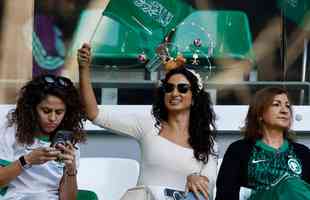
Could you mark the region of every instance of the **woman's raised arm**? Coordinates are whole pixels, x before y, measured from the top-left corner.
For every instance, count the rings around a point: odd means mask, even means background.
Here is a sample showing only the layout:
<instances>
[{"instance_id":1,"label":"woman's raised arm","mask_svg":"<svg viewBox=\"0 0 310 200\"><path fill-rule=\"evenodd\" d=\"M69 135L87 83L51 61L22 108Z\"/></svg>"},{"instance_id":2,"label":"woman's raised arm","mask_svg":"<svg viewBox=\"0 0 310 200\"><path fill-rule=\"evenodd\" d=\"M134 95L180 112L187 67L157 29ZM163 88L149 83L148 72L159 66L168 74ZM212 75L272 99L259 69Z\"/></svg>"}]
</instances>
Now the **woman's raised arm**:
<instances>
[{"instance_id":1,"label":"woman's raised arm","mask_svg":"<svg viewBox=\"0 0 310 200\"><path fill-rule=\"evenodd\" d=\"M93 89L91 83L91 74L90 70L91 60L91 48L89 44L85 43L84 43L80 49L78 51L78 56L79 72L79 76L80 90L82 98L86 111L87 116L89 120L91 120L95 119L98 113L97 103Z\"/></svg>"}]
</instances>

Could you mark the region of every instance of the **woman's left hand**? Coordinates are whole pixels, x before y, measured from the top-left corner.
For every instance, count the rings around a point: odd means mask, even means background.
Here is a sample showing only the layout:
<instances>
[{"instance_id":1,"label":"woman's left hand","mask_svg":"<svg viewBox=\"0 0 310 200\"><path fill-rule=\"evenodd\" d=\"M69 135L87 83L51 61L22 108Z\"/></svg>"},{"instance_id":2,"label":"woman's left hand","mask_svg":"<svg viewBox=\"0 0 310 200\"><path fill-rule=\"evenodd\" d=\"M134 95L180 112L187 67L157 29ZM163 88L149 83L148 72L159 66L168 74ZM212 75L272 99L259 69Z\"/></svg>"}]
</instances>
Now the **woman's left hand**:
<instances>
[{"instance_id":1,"label":"woman's left hand","mask_svg":"<svg viewBox=\"0 0 310 200\"><path fill-rule=\"evenodd\" d=\"M66 145L59 144L57 145L57 149L61 150L62 152L59 157L59 159L60 159L65 163L66 173L71 174L75 174L76 170L75 152L75 149L72 143L68 142L67 141Z\"/></svg>"},{"instance_id":2,"label":"woman's left hand","mask_svg":"<svg viewBox=\"0 0 310 200\"><path fill-rule=\"evenodd\" d=\"M186 189L193 192L197 199L199 199L199 196L203 195L206 200L208 200L208 185L209 181L207 177L202 175L190 174L192 175L187 176L187 180Z\"/></svg>"}]
</instances>

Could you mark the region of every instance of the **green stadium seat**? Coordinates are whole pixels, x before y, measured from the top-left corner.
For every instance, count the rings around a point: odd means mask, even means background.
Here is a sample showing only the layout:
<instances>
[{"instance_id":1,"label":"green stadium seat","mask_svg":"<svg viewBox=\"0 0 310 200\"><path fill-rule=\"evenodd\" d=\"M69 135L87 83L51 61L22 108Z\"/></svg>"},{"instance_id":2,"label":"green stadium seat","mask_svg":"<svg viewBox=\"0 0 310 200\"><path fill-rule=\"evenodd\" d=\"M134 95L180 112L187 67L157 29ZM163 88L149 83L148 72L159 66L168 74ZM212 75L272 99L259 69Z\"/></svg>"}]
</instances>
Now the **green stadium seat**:
<instances>
[{"instance_id":1,"label":"green stadium seat","mask_svg":"<svg viewBox=\"0 0 310 200\"><path fill-rule=\"evenodd\" d=\"M89 41L91 37L91 42L93 59L92 61L94 65L122 65L139 64L138 60L138 56L143 53L142 45L142 41L138 34L127 27L116 21L106 16L102 16L102 9L93 9L91 10L87 10L82 13L80 19L77 29L75 37L75 41L85 41L87 37ZM97 22L92 24L90 22L98 20ZM83 32L89 30L88 35ZM79 48L80 44L75 48ZM79 42L75 42L76 45Z\"/></svg>"},{"instance_id":2,"label":"green stadium seat","mask_svg":"<svg viewBox=\"0 0 310 200\"><path fill-rule=\"evenodd\" d=\"M198 54L198 59L205 64L204 59L208 58L221 59L231 58L234 59L248 59L252 61L254 60L254 55L252 47L252 41L251 34L247 17L245 13L237 11L221 11L197 11L188 16L185 20L176 27L176 30L171 40L172 46L176 47L171 54L181 53L188 59L192 59L194 54Z\"/></svg>"}]
</instances>

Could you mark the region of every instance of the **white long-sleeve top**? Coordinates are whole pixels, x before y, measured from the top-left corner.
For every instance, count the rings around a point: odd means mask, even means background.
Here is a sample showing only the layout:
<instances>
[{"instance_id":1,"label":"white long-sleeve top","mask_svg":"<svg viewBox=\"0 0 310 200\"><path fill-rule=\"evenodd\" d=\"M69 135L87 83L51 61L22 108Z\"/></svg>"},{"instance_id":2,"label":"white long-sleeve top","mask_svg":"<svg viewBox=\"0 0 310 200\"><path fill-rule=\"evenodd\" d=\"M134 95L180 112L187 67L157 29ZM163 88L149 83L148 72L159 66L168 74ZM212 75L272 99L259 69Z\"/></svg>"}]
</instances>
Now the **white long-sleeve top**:
<instances>
[{"instance_id":1,"label":"white long-sleeve top","mask_svg":"<svg viewBox=\"0 0 310 200\"><path fill-rule=\"evenodd\" d=\"M163 186L183 190L185 189L186 182L186 178L189 174L202 171L202 175L207 176L209 180L209 188L210 199L213 199L213 191L215 184L217 173L217 157L209 154L209 159L207 164L204 164L196 160L193 153L193 149L180 146L159 135L159 130L154 126L155 120L150 111L141 113L137 112L122 112L122 111L112 107L107 106L103 109L99 108L99 113L93 121L94 124L117 131L136 138L139 142L142 156L141 161L141 171L138 184L156 186ZM216 153L217 151L217 143L213 146Z\"/></svg>"}]
</instances>

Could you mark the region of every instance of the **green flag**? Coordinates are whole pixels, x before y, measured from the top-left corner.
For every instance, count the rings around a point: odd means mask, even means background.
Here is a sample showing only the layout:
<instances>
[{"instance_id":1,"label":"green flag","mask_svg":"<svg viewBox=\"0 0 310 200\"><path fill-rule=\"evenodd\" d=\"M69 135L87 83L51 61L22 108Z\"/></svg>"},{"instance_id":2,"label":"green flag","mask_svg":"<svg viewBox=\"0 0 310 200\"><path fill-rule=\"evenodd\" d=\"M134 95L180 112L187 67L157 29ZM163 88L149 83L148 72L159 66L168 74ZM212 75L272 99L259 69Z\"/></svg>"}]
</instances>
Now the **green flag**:
<instances>
[{"instance_id":1,"label":"green flag","mask_svg":"<svg viewBox=\"0 0 310 200\"><path fill-rule=\"evenodd\" d=\"M193 11L193 8L183 0L110 0L110 1L107 7L102 14L112 18L120 22L129 27L136 32L142 37L143 41L145 41L143 45L146 52L151 58L155 52L155 48L161 43L162 43L166 35L174 28L187 16Z\"/></svg>"},{"instance_id":2,"label":"green flag","mask_svg":"<svg viewBox=\"0 0 310 200\"><path fill-rule=\"evenodd\" d=\"M278 7L281 8L285 16L289 19L293 21L303 28L309 30L310 30L309 24L310 18L310 0L278 0Z\"/></svg>"}]
</instances>

